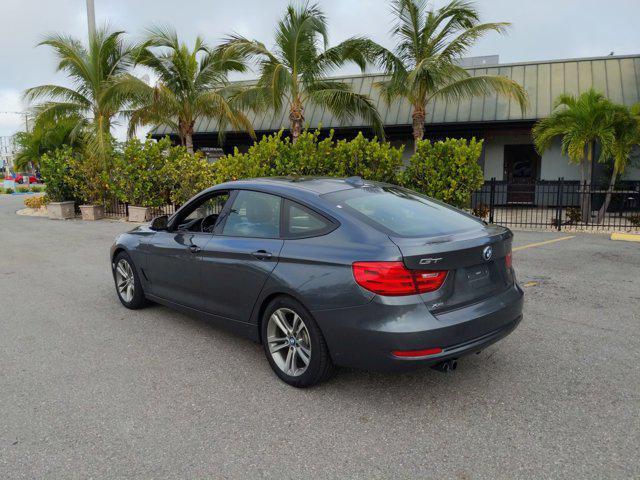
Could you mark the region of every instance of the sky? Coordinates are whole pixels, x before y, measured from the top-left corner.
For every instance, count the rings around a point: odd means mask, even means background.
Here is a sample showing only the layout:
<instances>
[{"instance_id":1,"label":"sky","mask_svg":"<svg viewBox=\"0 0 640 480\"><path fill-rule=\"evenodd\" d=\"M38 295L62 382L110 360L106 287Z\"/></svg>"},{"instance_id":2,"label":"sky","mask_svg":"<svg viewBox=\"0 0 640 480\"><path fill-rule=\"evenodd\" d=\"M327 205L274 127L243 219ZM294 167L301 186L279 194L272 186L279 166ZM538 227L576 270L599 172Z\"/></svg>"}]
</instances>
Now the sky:
<instances>
[{"instance_id":1,"label":"sky","mask_svg":"<svg viewBox=\"0 0 640 480\"><path fill-rule=\"evenodd\" d=\"M618 55L640 53L640 0L547 0L526 1L519 0L476 0L476 5L484 22L506 21L512 24L507 35L490 34L475 45L469 56L499 54L501 63L608 55L611 51ZM0 0L0 136L10 135L24 127L24 116L13 112L23 112L29 107L21 101L21 94L26 88L45 83L67 83L64 75L55 72L55 58L47 47L36 47L46 33L63 32L86 40L87 28L85 0ZM227 34L235 32L271 45L274 25L288 4L289 0L246 0L240 1L201 0L95 0L96 23L127 31L132 42L140 39L145 29L153 25L172 25L185 41L192 41L198 33L214 46ZM318 0L329 21L330 45L352 36L366 35L388 47L394 45L389 33L392 22L388 0ZM446 2L435 0L432 5L441 6Z\"/></svg>"}]
</instances>

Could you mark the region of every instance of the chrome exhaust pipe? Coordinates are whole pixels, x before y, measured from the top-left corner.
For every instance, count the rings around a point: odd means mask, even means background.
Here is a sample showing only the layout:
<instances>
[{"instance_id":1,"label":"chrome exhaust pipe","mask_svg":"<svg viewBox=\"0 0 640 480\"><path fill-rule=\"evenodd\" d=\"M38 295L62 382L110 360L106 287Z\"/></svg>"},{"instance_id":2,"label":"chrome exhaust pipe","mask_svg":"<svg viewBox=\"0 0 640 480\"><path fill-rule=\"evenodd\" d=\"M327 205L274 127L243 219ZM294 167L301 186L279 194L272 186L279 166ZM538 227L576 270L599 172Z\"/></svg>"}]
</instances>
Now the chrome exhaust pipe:
<instances>
[{"instance_id":1,"label":"chrome exhaust pipe","mask_svg":"<svg viewBox=\"0 0 640 480\"><path fill-rule=\"evenodd\" d=\"M451 360L446 360L435 365L431 367L432 369L445 373L451 372L457 369L457 360L455 359L449 359Z\"/></svg>"}]
</instances>

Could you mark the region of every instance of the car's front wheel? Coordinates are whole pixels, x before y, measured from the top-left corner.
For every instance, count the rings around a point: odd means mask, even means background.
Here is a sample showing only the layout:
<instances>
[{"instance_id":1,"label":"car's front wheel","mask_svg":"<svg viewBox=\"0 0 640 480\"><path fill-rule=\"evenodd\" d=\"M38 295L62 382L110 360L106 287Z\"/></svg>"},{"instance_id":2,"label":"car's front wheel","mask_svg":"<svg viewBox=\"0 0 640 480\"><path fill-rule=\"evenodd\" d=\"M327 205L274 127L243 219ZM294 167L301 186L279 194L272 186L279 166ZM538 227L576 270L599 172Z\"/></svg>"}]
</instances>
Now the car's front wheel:
<instances>
[{"instance_id":1,"label":"car's front wheel","mask_svg":"<svg viewBox=\"0 0 640 480\"><path fill-rule=\"evenodd\" d=\"M312 316L300 303L289 297L277 297L267 306L262 319L262 338L266 357L275 373L284 381L290 385L300 388L310 387L327 379L333 371L333 366L325 340L318 326Z\"/></svg>"},{"instance_id":2,"label":"car's front wheel","mask_svg":"<svg viewBox=\"0 0 640 480\"><path fill-rule=\"evenodd\" d=\"M140 280L130 256L125 252L121 252L113 259L113 272L117 295L121 302L126 308L133 309L138 309L146 306L146 301Z\"/></svg>"}]
</instances>

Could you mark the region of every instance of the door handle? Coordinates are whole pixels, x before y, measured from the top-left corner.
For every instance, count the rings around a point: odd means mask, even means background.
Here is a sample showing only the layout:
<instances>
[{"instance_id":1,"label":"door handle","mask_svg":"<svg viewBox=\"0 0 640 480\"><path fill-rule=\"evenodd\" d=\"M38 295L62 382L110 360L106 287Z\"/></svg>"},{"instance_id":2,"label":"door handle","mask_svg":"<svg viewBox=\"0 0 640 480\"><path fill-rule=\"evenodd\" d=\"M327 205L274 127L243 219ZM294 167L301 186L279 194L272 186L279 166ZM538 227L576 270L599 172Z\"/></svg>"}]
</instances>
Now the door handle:
<instances>
[{"instance_id":1,"label":"door handle","mask_svg":"<svg viewBox=\"0 0 640 480\"><path fill-rule=\"evenodd\" d=\"M271 253L264 250L261 250L253 252L252 253L251 255L257 259L262 260L270 259L273 255Z\"/></svg>"},{"instance_id":2,"label":"door handle","mask_svg":"<svg viewBox=\"0 0 640 480\"><path fill-rule=\"evenodd\" d=\"M201 251L201 247L200 249L197 245L190 245L189 248L190 252L195 253L197 253Z\"/></svg>"}]
</instances>

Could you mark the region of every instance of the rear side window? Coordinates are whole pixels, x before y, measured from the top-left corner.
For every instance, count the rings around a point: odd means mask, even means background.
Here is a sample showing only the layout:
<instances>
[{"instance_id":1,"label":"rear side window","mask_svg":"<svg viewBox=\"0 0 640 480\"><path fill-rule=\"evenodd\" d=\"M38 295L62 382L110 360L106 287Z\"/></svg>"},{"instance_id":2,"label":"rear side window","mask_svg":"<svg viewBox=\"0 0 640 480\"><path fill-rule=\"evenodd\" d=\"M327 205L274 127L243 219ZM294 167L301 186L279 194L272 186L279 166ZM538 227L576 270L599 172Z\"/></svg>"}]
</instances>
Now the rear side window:
<instances>
[{"instance_id":1,"label":"rear side window","mask_svg":"<svg viewBox=\"0 0 640 480\"><path fill-rule=\"evenodd\" d=\"M234 200L226 220L221 235L242 237L265 238L278 238L280 235L280 215L282 199L280 197L259 192L240 190Z\"/></svg>"},{"instance_id":2,"label":"rear side window","mask_svg":"<svg viewBox=\"0 0 640 480\"><path fill-rule=\"evenodd\" d=\"M346 190L325 195L324 198L331 201L336 207L353 214L376 227L388 232L393 235L408 237L435 236L449 234L467 230L478 229L482 224L478 221L463 214L452 208L410 191L396 187L377 186Z\"/></svg>"},{"instance_id":3,"label":"rear side window","mask_svg":"<svg viewBox=\"0 0 640 480\"><path fill-rule=\"evenodd\" d=\"M334 226L331 222L319 214L303 206L287 200L285 202L284 220L285 236L291 238L316 236L325 234L332 230Z\"/></svg>"}]
</instances>

